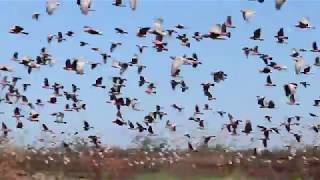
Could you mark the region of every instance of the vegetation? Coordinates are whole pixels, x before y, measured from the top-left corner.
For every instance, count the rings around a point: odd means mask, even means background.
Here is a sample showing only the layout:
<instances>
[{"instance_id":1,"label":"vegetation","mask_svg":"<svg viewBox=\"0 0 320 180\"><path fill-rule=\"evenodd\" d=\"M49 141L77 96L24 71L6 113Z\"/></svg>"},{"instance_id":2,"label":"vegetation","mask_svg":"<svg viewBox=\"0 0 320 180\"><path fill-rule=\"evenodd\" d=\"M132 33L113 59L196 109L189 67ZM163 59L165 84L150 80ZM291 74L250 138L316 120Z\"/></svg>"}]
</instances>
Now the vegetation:
<instances>
[{"instance_id":1,"label":"vegetation","mask_svg":"<svg viewBox=\"0 0 320 180\"><path fill-rule=\"evenodd\" d=\"M196 152L191 152L184 150L168 150L162 140L158 147L152 148L151 144L158 144L147 139L143 139L139 147L130 149L108 148L101 147L97 148L78 140L69 147L43 148L36 149L29 147L30 148L13 147L7 144L1 147L0 163L1 179L7 180L18 179L57 179L61 180L86 179L134 179L145 180L150 179L154 180L161 179L171 180L190 179L268 179L320 179L320 150L313 148L308 148L304 150L298 150L294 155L284 150L277 150L273 152L262 152L261 154L254 156L251 150L229 151L219 145L217 148L206 148L204 147Z\"/></svg>"}]
</instances>

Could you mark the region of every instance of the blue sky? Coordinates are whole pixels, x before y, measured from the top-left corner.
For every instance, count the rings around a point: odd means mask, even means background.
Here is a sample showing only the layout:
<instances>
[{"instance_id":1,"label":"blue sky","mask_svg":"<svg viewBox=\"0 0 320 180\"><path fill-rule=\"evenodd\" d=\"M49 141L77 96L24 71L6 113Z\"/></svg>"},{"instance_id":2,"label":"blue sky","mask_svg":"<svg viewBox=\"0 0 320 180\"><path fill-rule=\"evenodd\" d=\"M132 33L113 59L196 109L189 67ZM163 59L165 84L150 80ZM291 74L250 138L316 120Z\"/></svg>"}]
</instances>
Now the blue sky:
<instances>
[{"instance_id":1,"label":"blue sky","mask_svg":"<svg viewBox=\"0 0 320 180\"><path fill-rule=\"evenodd\" d=\"M210 112L203 116L206 121L207 130L202 131L197 129L197 124L186 120L192 115L195 103L201 105L208 103L216 110L223 110L229 112L239 119L250 119L255 127L258 124L270 126L277 126L289 116L296 115L302 115L304 124L314 124L318 122L307 117L309 112L319 113L318 109L312 106L313 100L319 97L319 69L313 67L313 75L294 75L294 63L289 56L292 47L311 49L311 43L318 40L319 28L312 30L303 30L293 27L302 16L310 17L312 25L320 28L320 23L317 18L319 2L315 1L290 1L284 4L280 12L275 10L273 1L268 1L262 4L256 2L235 0L225 1L185 1L179 0L167 1L140 0L136 11L131 11L129 7L121 8L112 6L110 1L94 0L92 7L95 11L90 12L88 16L83 15L74 1L61 1L61 6L49 17L45 12L45 1L18 1L0 1L2 7L0 24L1 44L0 50L1 58L0 63L12 65L15 69L13 75L23 77L23 82L34 84L26 93L34 102L36 98L47 100L51 92L41 89L43 77L48 77L50 82L62 82L69 91L73 82L80 87L80 98L86 102L88 107L85 112L66 114L67 125L54 124L54 117L47 116L50 112L62 111L65 103L61 99L57 106L47 105L41 109L36 110L41 113L41 120L54 130L63 129L70 131L81 129L83 120L87 120L94 128L91 133L80 133L84 135L98 133L105 144L125 147L137 133L115 125L111 122L115 117L115 107L105 103L108 97L105 91L91 86L97 77L102 76L107 87L111 86L110 76L118 75L118 70L111 68L111 60L105 65L100 66L93 71L86 69L86 74L81 76L62 70L66 58L81 57L90 61L101 61L100 55L92 51L87 47L80 47L78 42L83 41L89 42L92 47L97 47L108 52L111 41L118 41L124 43L111 54L112 58L128 62L137 51L136 44L145 44L151 46L152 35L145 38L137 38L135 34L139 26L151 26L154 19L160 17L164 19L163 28L168 29L179 23L186 25L187 29L179 31L190 36L196 31L207 32L211 25L224 22L227 16L231 15L236 29L230 29L232 36L226 41L204 40L200 42L191 41L191 48L182 47L174 37L167 37L169 51L158 53L149 46L143 53L139 55L139 60L148 67L143 73L147 79L156 83L157 89L157 95L147 95L144 88L137 87L138 76L135 69L129 69L124 75L129 81L123 91L124 96L138 97L145 112L132 112L127 109L123 110L124 119L135 122L142 121L144 116L149 112L154 110L156 104L163 106L168 114L163 122L157 123L154 128L157 134L185 145L186 140L182 140L183 133L190 132L197 137L210 134L217 135L223 123L227 122L226 118L222 119L215 113ZM171 56L191 55L195 51L203 64L196 69L183 65L181 74L190 89L184 93L177 91L172 91L169 84L170 76ZM250 47L258 45L261 52L269 54L274 57L275 61L288 67L288 71L280 72L275 71L271 76L277 87L271 88L264 87L266 75L257 72L264 67L259 58L253 57L245 58L241 49L245 46ZM57 62L53 67L43 67L28 76L25 69L9 60L14 52L18 50L20 57L27 56L34 57L39 54L41 47L47 47L49 52ZM218 100L208 102L202 91L200 84L206 81L213 81L210 72L221 70L228 74L228 79L213 88L213 94ZM307 81L312 84L309 88L298 87L297 98L301 106L289 106L283 92L282 84L293 82ZM18 142L28 143L45 134L40 132L40 125L23 120L25 126L25 130L14 130L19 138ZM75 36L60 44L54 42L47 45L46 38L49 33L55 34L59 31L64 32L70 30L75 31ZM256 100L256 95L262 95L275 101L277 108L273 110L259 109ZM5 111L6 115L0 115L0 120L6 122L13 130L16 122L11 118L13 105L0 104L1 111ZM273 37L280 27L284 27L285 34L289 37L289 44L277 44ZM24 27L26 32L31 32L29 36L8 34L11 25L19 25ZM244 8L255 10L256 14L249 23L243 21L240 10ZM103 32L104 36L92 36L83 32L83 25L89 25ZM248 39L256 28L262 28L262 37L266 41L258 42ZM164 122L168 119L178 124L178 131L173 133L164 128ZM302 53L307 65L312 64L316 54L308 53ZM182 104L185 108L184 112L180 113L169 107L172 103ZM120 27L128 31L129 35L119 35L114 32L114 27ZM274 116L272 125L267 123L262 117L267 114ZM31 20L32 12L37 12L41 13L39 21ZM275 140L270 143L278 146L280 141ZM239 138L245 142L247 137ZM256 131L254 137L260 137ZM307 138L313 134L306 133Z\"/></svg>"}]
</instances>

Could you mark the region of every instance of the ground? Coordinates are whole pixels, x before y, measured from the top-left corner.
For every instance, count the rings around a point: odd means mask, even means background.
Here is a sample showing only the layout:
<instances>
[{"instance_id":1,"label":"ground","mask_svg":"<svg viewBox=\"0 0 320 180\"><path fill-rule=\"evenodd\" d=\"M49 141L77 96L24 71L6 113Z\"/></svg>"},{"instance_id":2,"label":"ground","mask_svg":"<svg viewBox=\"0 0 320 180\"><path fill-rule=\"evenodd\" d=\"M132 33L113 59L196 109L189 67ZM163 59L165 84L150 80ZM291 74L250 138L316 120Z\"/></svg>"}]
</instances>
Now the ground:
<instances>
[{"instance_id":1,"label":"ground","mask_svg":"<svg viewBox=\"0 0 320 180\"><path fill-rule=\"evenodd\" d=\"M313 148L308 148L305 150L297 151L296 154L291 154L287 151L262 152L261 154L253 155L252 150L236 151L228 151L224 149L214 148L206 148L200 149L196 152L170 150L158 149L136 149L98 148L89 146L77 149L65 148L28 149L12 148L1 148L0 165L0 170L2 175L1 179L5 180L20 179L51 180L96 179L98 180L103 179L146 180L150 179L155 180L160 179L173 180L204 179L271 179L320 179L320 150Z\"/></svg>"}]
</instances>

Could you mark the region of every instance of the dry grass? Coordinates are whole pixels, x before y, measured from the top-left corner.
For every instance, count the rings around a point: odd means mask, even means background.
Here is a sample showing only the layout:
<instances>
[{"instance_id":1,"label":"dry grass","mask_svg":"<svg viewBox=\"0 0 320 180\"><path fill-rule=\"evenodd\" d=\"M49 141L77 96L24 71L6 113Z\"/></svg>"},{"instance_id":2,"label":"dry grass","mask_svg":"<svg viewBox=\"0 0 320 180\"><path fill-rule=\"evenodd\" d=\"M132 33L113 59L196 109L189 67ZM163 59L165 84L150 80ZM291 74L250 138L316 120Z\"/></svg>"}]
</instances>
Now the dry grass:
<instances>
[{"instance_id":1,"label":"dry grass","mask_svg":"<svg viewBox=\"0 0 320 180\"><path fill-rule=\"evenodd\" d=\"M199 152L173 151L157 149L153 150L131 149L124 150L115 148L109 149L96 148L84 145L80 148L71 150L61 148L31 149L26 149L10 147L6 146L1 148L0 163L0 172L3 180L26 179L95 179L158 179L154 176L159 176L159 179L201 179L217 177L221 178L238 179L277 179L294 179L298 178L307 179L320 179L320 151L311 148L307 148L306 152L298 151L294 157L290 155L287 151L265 152L257 156L252 156L252 151L233 151L227 152L221 149L201 149Z\"/></svg>"}]
</instances>

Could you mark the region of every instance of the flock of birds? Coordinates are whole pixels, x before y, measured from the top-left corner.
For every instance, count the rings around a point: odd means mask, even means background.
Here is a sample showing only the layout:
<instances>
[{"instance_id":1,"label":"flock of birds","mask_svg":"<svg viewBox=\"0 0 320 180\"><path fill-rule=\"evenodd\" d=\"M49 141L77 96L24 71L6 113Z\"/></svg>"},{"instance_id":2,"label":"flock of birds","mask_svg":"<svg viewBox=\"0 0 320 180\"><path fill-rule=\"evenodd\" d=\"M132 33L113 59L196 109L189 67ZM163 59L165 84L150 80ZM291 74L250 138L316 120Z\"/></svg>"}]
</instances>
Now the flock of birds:
<instances>
[{"instance_id":1,"label":"flock of birds","mask_svg":"<svg viewBox=\"0 0 320 180\"><path fill-rule=\"evenodd\" d=\"M122 89L126 87L127 81L133 81L123 76L128 69L136 69L139 79L137 85L145 90L147 96L161 96L157 91L157 85L144 76L143 71L148 67L142 64L138 55L144 53L146 48L152 48L157 52L169 51L166 37L175 37L181 46L189 49L192 43L201 43L204 39L219 40L227 40L232 37L231 30L237 28L232 22L232 17L228 16L222 24L213 25L208 32L194 32L192 37L178 31L188 28L182 24L177 24L174 28L163 29L163 19L159 18L153 22L153 26L139 27L135 34L138 38L153 37L152 46L136 44L137 52L129 62L120 61L113 59L112 53L123 43L117 42L112 42L107 53L98 48L90 47L90 43L82 41L78 43L82 47L89 47L93 51L101 55L101 61L91 62L80 58L66 59L63 69L68 72L86 76L88 65L92 72L98 66L108 65L115 69L119 69L119 75L111 78L112 82L111 88L107 88L107 84L102 76L96 78L92 85L98 89L105 89L108 97L107 103L116 108L116 117L112 122L117 126L149 136L155 136L159 135L153 124L165 119L165 128L175 133L178 127L174 121L166 120L165 108L172 108L180 112L184 111L184 106L175 103L168 107L156 106L152 112L145 113L140 107L140 101L134 97L130 97L122 95ZM81 99L80 88L75 84L62 84L58 82L51 82L49 77L44 77L42 87L44 91L53 92L47 100L39 99L29 99L25 94L30 86L39 86L39 84L26 83L23 77L17 77L12 75L15 69L3 63L0 67L1 77L1 91L6 93L0 99L0 104L9 104L12 108L12 118L16 120L16 129L24 129L24 121L40 122L42 130L47 133L57 134L65 132L55 132L41 119L41 115L36 109L45 107L49 104L55 105L59 102L65 104L65 108L58 112L53 112L49 115L55 118L55 122L61 124L68 124L64 119L66 113L86 111L86 103ZM302 141L302 134L294 130L296 126L302 126L300 122L301 116L290 117L284 122L274 127L255 125L249 120L244 121L237 119L230 113L223 111L215 111L220 117L228 116L228 121L223 125L222 130L227 130L231 136L236 136L242 133L249 135L254 129L261 132L261 143L267 149L271 133L278 134L282 131L287 131L298 143ZM297 89L310 86L309 82L290 82L282 85L272 83L272 71L285 71L287 67L276 62L271 55L260 52L258 46L241 48L246 58L250 56L260 58L265 67L259 71L267 76L265 86L271 87L278 86L283 86L283 94L288 100L288 105L299 105L295 97ZM214 111L208 103L219 98L214 96L212 90L217 83L223 83L229 76L223 71L211 72L214 81L201 83L203 95L207 98L208 102L203 106L195 105L194 112L186 121L194 122L198 129L206 131L206 124L201 115ZM184 66L191 66L195 69L202 64L196 52L191 55L171 56L171 72L167 75L172 77L169 87L174 91L186 92L190 88L183 79L182 73ZM54 66L55 60L46 47L42 47L38 56L32 58L27 56L21 57L19 52L14 52L11 61L16 62L16 66L24 66L28 74L35 73L44 66ZM294 49L290 55L294 63L296 75L303 74L312 75L312 67L320 67L320 56L316 57L313 65L306 64L301 53L308 52L316 54L320 52L315 41L310 49ZM68 31L47 35L47 44L54 42L61 43L76 35L73 31ZM146 114L143 120L134 122L123 118L122 109L128 109ZM271 109L278 107L276 102L263 96L257 96L257 107ZM86 15L95 10L91 9L92 0L77 0L74 5L79 6L82 14ZM54 16L55 12L59 7L60 3L56 0L47 0L46 11L49 16ZM15 25L9 29L9 33L24 36L33 33L19 25ZM285 35L284 28L280 28L274 37L278 44L288 44L289 37ZM301 29L314 29L308 17L302 17L294 27ZM183 135L187 141L186 147L191 151L198 151L192 140L194 135L187 133ZM101 31L89 26L83 26L83 32L93 36L104 36ZM242 9L241 13L244 21L248 22L254 17L256 12L250 9ZM14 131L14 127L8 127L5 121L2 121L2 129L3 137L7 138ZM263 41L261 28L255 30L250 38L254 41ZM89 135L89 139L98 149L101 145L100 138L96 135ZM215 139L215 134L202 137L202 145L207 145ZM135 35L132 33L115 26L114 32L121 35ZM83 120L83 131L94 131L88 120ZM111 4L117 7L126 7L126 3L121 0L116 0ZM280 10L286 0L275 0L275 9ZM137 7L137 0L129 0L129 6L134 12ZM320 126L316 124L308 128L318 135ZM36 12L31 15L33 20L38 21L42 14ZM313 106L320 106L320 99L315 99ZM272 116L266 114L265 120L272 122ZM317 118L317 114L309 113L310 117ZM67 142L61 142L65 147L69 146ZM77 135L82 130L78 130L72 135ZM261 4L264 0L255 0ZM10 112L0 112L5 115Z\"/></svg>"}]
</instances>

